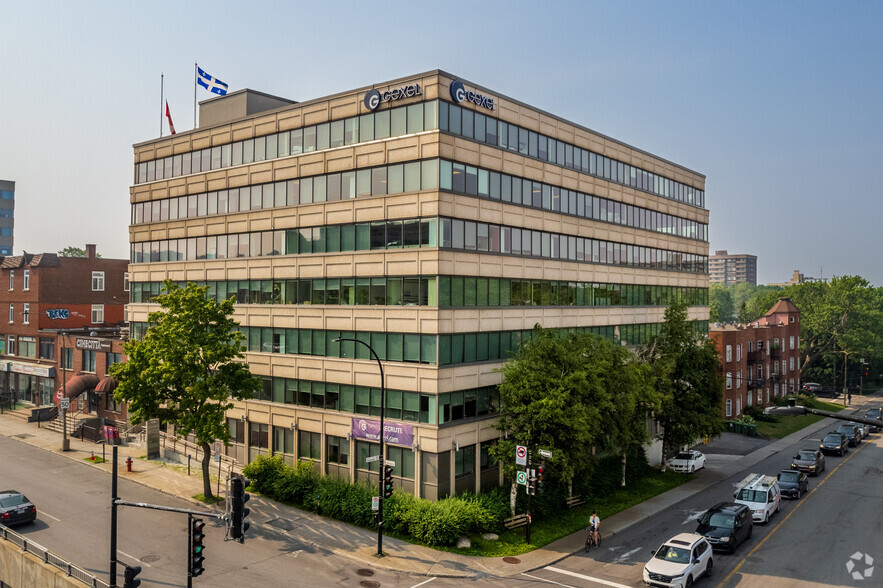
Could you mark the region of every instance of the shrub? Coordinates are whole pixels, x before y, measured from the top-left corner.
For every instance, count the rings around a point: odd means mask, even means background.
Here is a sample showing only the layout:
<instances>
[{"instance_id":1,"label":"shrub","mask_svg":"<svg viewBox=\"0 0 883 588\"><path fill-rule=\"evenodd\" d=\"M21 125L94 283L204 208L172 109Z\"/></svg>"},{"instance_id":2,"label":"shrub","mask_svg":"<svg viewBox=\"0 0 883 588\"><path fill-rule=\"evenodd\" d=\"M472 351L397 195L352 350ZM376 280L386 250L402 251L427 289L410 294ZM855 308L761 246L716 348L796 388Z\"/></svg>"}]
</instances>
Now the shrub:
<instances>
[{"instance_id":1,"label":"shrub","mask_svg":"<svg viewBox=\"0 0 883 588\"><path fill-rule=\"evenodd\" d=\"M744 414L747 415L756 421L769 422L776 422L779 420L773 415L765 414L763 408L757 405L750 405L743 410Z\"/></svg>"},{"instance_id":2,"label":"shrub","mask_svg":"<svg viewBox=\"0 0 883 588\"><path fill-rule=\"evenodd\" d=\"M256 492L267 495L271 493L272 486L288 467L284 462L281 456L259 455L256 459L243 468L243 474L250 480L252 489Z\"/></svg>"}]
</instances>

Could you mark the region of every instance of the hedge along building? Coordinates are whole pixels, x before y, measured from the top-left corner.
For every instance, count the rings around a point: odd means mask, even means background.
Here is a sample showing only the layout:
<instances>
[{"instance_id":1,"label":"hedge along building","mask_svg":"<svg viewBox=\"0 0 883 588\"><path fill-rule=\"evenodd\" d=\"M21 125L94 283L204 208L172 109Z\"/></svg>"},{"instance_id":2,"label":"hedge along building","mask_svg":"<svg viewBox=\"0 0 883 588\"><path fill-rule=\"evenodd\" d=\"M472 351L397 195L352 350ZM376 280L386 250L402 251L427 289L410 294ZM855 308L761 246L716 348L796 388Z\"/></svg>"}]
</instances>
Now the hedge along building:
<instances>
[{"instance_id":1,"label":"hedge along building","mask_svg":"<svg viewBox=\"0 0 883 588\"><path fill-rule=\"evenodd\" d=\"M141 336L163 279L208 285L211 296L236 296L236 317L248 341L247 362L265 382L260 398L237 403L227 418L234 443L226 451L244 462L266 453L281 454L287 461L312 460L320 472L353 480L377 480L376 445L381 394L378 367L364 346L335 339L353 337L370 345L384 361L388 458L396 462L395 475L400 488L431 499L501 483L487 450L500 435L494 428L500 365L537 323L552 328L588 330L634 346L658 331L666 306L676 297L687 297L696 327L707 332L707 222L702 175L438 70L301 103L246 90L201 102L199 128L136 145L130 233L132 296L129 308L133 337Z\"/></svg>"}]
</instances>

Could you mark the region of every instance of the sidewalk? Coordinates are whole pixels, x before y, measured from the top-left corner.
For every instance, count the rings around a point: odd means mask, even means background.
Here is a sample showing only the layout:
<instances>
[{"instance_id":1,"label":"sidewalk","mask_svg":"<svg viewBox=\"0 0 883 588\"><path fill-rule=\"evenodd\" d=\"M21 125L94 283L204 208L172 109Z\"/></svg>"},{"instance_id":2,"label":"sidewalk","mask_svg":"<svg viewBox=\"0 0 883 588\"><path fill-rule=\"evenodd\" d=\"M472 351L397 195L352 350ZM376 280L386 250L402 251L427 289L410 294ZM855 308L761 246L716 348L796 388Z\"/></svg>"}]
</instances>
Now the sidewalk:
<instances>
[{"instance_id":1,"label":"sidewalk","mask_svg":"<svg viewBox=\"0 0 883 588\"><path fill-rule=\"evenodd\" d=\"M377 533L280 504L254 495L250 501L252 533L282 536L304 543L314 548L357 560L368 566L427 576L474 578L486 575L511 576L555 563L583 549L585 537L583 532L575 533L529 553L513 558L481 558L439 551L384 536L384 558L376 558ZM704 470L693 480L606 519L604 523L604 537L608 538L648 519L657 513L779 452L805 436L830 427L830 420L824 419L779 440L775 440L743 456L727 455ZM205 508L209 508L191 497L203 492L203 480L159 463L143 460L144 450L135 446L119 446L119 476L168 494L189 500ZM110 472L111 447L106 448L108 463L98 464L88 460L93 451L100 459L102 445L70 438L70 452L61 452L61 435L7 413L0 417L0 434ZM871 396L854 397L849 411L860 412ZM126 472L125 459L133 458L133 473Z\"/></svg>"}]
</instances>

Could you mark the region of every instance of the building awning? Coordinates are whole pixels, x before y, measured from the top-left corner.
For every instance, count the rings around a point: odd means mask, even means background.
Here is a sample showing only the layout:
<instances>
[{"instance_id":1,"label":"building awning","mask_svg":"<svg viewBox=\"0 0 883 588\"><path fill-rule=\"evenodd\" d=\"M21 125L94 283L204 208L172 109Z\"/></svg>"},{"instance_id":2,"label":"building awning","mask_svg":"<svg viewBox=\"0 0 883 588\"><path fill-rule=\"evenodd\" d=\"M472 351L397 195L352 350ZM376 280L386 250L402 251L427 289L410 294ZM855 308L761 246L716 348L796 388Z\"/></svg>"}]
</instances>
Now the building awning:
<instances>
[{"instance_id":1,"label":"building awning","mask_svg":"<svg viewBox=\"0 0 883 588\"><path fill-rule=\"evenodd\" d=\"M87 390L95 388L101 380L98 376L90 374L83 374L74 377L67 381L65 385L59 387L56 393L56 400L60 399L66 396L68 398L75 398Z\"/></svg>"},{"instance_id":2,"label":"building awning","mask_svg":"<svg viewBox=\"0 0 883 588\"><path fill-rule=\"evenodd\" d=\"M117 380L109 376L106 376L100 380L100 381L94 388L96 392L105 393L110 393L114 391L118 384Z\"/></svg>"}]
</instances>

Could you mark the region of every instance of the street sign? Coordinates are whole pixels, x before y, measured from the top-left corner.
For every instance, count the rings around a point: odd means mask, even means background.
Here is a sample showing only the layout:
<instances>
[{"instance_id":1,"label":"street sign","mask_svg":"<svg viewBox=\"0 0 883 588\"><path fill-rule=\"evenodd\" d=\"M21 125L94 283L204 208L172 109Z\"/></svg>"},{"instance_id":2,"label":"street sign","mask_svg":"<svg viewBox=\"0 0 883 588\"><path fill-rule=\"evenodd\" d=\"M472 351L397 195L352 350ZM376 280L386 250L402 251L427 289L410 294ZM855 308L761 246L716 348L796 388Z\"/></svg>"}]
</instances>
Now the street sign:
<instances>
[{"instance_id":1,"label":"street sign","mask_svg":"<svg viewBox=\"0 0 883 588\"><path fill-rule=\"evenodd\" d=\"M371 463L379 460L380 458L379 454L374 456L370 456L366 458L366 463Z\"/></svg>"},{"instance_id":2,"label":"street sign","mask_svg":"<svg viewBox=\"0 0 883 588\"><path fill-rule=\"evenodd\" d=\"M545 458L551 458L552 456L552 452L547 450L541 449L538 452L540 456L544 457Z\"/></svg>"},{"instance_id":3,"label":"street sign","mask_svg":"<svg viewBox=\"0 0 883 588\"><path fill-rule=\"evenodd\" d=\"M371 506L372 511L379 511L380 496L372 496L372 508Z\"/></svg>"},{"instance_id":4,"label":"street sign","mask_svg":"<svg viewBox=\"0 0 883 588\"><path fill-rule=\"evenodd\" d=\"M527 473L523 471L519 471L516 476L516 480L517 484L524 485L528 484L527 483Z\"/></svg>"},{"instance_id":5,"label":"street sign","mask_svg":"<svg viewBox=\"0 0 883 588\"><path fill-rule=\"evenodd\" d=\"M65 411L69 410L70 406L70 399L68 398L63 398L61 399L60 400L60 406L61 410Z\"/></svg>"},{"instance_id":6,"label":"street sign","mask_svg":"<svg viewBox=\"0 0 883 588\"><path fill-rule=\"evenodd\" d=\"M519 445L516 448L516 465L527 465L527 447Z\"/></svg>"},{"instance_id":7,"label":"street sign","mask_svg":"<svg viewBox=\"0 0 883 588\"><path fill-rule=\"evenodd\" d=\"M395 461L387 459L384 461L384 465L387 466L395 467L396 465Z\"/></svg>"}]
</instances>

